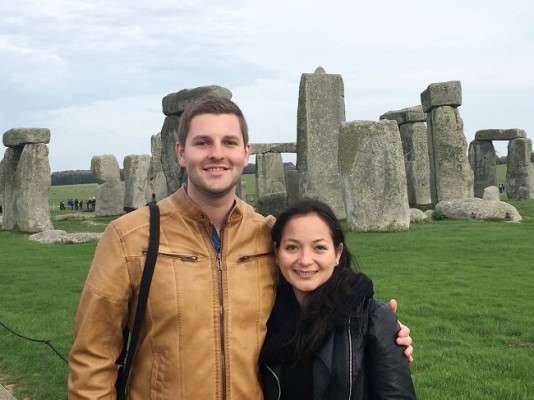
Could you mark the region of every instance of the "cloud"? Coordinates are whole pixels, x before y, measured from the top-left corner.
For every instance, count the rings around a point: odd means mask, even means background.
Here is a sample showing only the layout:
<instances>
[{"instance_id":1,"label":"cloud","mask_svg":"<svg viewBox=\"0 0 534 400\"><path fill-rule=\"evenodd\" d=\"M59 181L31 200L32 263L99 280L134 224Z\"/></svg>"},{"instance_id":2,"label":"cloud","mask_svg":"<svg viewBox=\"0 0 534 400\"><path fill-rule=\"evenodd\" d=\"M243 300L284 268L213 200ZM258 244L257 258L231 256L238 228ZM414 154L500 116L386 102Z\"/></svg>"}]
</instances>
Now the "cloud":
<instances>
[{"instance_id":1,"label":"cloud","mask_svg":"<svg viewBox=\"0 0 534 400\"><path fill-rule=\"evenodd\" d=\"M534 84L534 26L531 22L534 6L528 1L434 1L431 6L423 0L392 1L314 0L285 2L278 0L250 2L242 0L229 0L222 3L199 1L172 2L157 0L146 2L127 0L104 1L60 0L4 0L0 6L0 82L2 89L0 100L0 129L22 126L43 126L52 128L51 161L53 168L74 169L85 167L93 154L112 153L119 155L149 151L149 136L162 128L161 97L184 88L215 84L229 88L248 118L254 141L289 141L295 139L298 90L301 73L311 73L320 65L329 73L340 74L344 80L347 119L377 119L383 112L419 104L420 94L430 83L454 80L462 81L464 103L460 109L468 142L476 130L493 127L518 127L534 133L534 123L527 117L534 104L531 94ZM78 137L94 137L90 144L61 147L74 131ZM123 132L128 132L129 140L122 140Z\"/></svg>"}]
</instances>

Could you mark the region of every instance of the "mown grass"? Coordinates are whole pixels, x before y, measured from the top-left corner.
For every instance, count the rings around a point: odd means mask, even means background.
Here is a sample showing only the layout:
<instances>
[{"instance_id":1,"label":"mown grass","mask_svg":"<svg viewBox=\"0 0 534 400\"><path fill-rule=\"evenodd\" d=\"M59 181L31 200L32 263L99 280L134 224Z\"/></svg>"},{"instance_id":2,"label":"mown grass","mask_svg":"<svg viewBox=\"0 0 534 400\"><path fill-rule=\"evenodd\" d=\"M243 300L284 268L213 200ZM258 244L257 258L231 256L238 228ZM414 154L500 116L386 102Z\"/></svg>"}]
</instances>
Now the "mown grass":
<instances>
[{"instance_id":1,"label":"mown grass","mask_svg":"<svg viewBox=\"0 0 534 400\"><path fill-rule=\"evenodd\" d=\"M399 318L411 328L415 344L415 361L411 367L419 399L530 399L534 390L533 372L534 367L534 315L530 306L530 296L534 291L533 261L534 257L534 201L523 202L511 201L525 219L519 224L490 221L437 221L412 224L409 231L396 233L347 233L348 244L357 255L361 269L373 278L377 298L387 300L393 297L399 301ZM67 355L72 342L73 319L85 277L96 244L64 245L46 245L30 242L24 233L0 231L1 254L0 269L0 321L28 337L51 340L52 344L63 356ZM0 378L0 384L15 383L15 396L20 399L27 396L31 399L66 399L67 365L45 345L22 340L0 327L0 371L8 375ZM81 221L64 222L61 228L55 220L56 227L70 231L89 230ZM103 230L109 219L90 229Z\"/></svg>"}]
</instances>

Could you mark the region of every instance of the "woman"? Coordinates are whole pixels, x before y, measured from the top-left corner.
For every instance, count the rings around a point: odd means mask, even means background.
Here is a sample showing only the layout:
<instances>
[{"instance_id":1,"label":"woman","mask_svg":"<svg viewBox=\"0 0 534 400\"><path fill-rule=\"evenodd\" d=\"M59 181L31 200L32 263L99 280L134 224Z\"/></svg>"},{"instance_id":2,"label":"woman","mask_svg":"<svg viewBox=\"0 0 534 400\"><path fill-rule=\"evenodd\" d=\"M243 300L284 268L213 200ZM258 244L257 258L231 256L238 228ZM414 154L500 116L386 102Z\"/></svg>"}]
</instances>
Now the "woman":
<instances>
[{"instance_id":1,"label":"woman","mask_svg":"<svg viewBox=\"0 0 534 400\"><path fill-rule=\"evenodd\" d=\"M273 311L267 325L268 329L265 343L260 355L261 375L265 399L307 399L416 399L407 359L403 356L403 348L395 343L399 327L394 313L387 306L373 299L373 288L371 280L363 274L352 271L353 259L345 243L343 231L332 210L324 203L310 198L296 203L278 217L272 231L272 238L275 244L276 258L282 277Z\"/></svg>"}]
</instances>

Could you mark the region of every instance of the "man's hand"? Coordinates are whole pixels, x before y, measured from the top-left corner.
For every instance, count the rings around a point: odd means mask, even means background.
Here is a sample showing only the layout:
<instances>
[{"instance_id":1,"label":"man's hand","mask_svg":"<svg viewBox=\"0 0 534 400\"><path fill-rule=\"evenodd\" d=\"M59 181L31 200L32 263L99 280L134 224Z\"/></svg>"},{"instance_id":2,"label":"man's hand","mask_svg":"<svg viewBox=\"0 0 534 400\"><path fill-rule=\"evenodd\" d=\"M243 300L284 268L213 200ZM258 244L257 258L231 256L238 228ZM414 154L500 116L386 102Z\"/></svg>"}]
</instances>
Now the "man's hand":
<instances>
[{"instance_id":1,"label":"man's hand","mask_svg":"<svg viewBox=\"0 0 534 400\"><path fill-rule=\"evenodd\" d=\"M410 336L410 329L399 321L400 326L401 328L398 334L396 341L397 345L405 346L404 354L407 359L409 363L413 362L413 358L412 353L413 355L412 339ZM388 303L388 305L396 314L397 308L397 303L395 299L391 299Z\"/></svg>"}]
</instances>

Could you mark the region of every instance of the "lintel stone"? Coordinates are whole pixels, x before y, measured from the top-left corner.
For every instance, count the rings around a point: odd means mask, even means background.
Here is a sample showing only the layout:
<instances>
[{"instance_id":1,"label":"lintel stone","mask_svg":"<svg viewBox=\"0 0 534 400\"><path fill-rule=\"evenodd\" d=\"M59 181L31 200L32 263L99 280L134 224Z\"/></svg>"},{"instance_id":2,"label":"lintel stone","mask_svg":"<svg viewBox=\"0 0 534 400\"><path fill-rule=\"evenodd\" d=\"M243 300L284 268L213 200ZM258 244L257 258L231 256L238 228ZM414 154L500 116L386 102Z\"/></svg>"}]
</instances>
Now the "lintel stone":
<instances>
[{"instance_id":1,"label":"lintel stone","mask_svg":"<svg viewBox=\"0 0 534 400\"><path fill-rule=\"evenodd\" d=\"M520 138L526 138L527 136L525 130L519 129L514 128L512 129L494 129L478 130L475 135L475 140L479 141L496 140L510 140Z\"/></svg>"},{"instance_id":2,"label":"lintel stone","mask_svg":"<svg viewBox=\"0 0 534 400\"><path fill-rule=\"evenodd\" d=\"M13 147L22 146L26 144L48 144L50 141L50 130L46 128L11 128L3 134L3 142L4 146L9 147Z\"/></svg>"},{"instance_id":3,"label":"lintel stone","mask_svg":"<svg viewBox=\"0 0 534 400\"><path fill-rule=\"evenodd\" d=\"M421 94L421 101L424 112L427 112L434 108L441 106L448 106L457 107L462 104L462 96L461 81L446 81L448 82L432 83Z\"/></svg>"},{"instance_id":4,"label":"lintel stone","mask_svg":"<svg viewBox=\"0 0 534 400\"><path fill-rule=\"evenodd\" d=\"M296 142L289 142L287 143L259 143L251 144L251 154L277 153L296 153Z\"/></svg>"},{"instance_id":5,"label":"lintel stone","mask_svg":"<svg viewBox=\"0 0 534 400\"><path fill-rule=\"evenodd\" d=\"M388 119L389 120L395 120L399 126L406 123L421 122L426 122L427 117L425 112L423 112L422 105L406 108L399 110L389 111L379 117L380 120Z\"/></svg>"},{"instance_id":6,"label":"lintel stone","mask_svg":"<svg viewBox=\"0 0 534 400\"><path fill-rule=\"evenodd\" d=\"M215 85L211 85L209 86L205 86L189 89L184 89L177 92L166 95L162 100L163 113L167 116L175 115L180 116L185 110L185 109L191 102L204 95L213 95L231 99L232 95L231 91L229 89Z\"/></svg>"}]
</instances>

